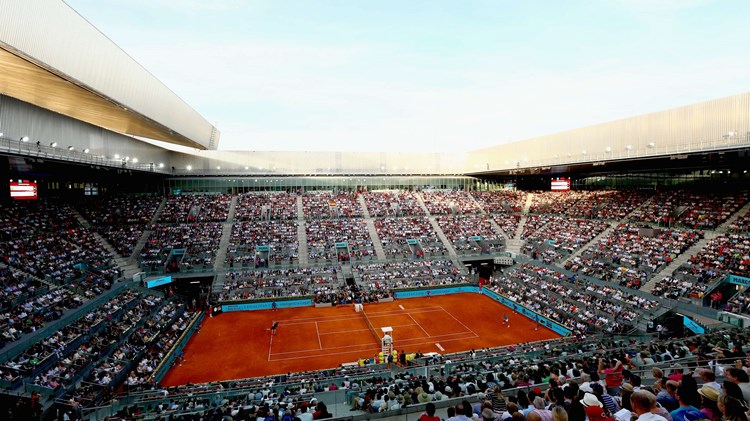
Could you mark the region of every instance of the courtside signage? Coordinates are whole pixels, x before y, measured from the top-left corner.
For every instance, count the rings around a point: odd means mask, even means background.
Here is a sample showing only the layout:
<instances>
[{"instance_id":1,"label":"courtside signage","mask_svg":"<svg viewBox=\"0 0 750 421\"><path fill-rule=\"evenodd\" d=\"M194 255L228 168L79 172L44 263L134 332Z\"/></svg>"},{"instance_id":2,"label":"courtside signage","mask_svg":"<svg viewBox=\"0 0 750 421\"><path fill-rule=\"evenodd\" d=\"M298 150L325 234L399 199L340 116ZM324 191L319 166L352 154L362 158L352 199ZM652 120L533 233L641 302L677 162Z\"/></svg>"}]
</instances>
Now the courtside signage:
<instances>
[{"instance_id":1,"label":"courtside signage","mask_svg":"<svg viewBox=\"0 0 750 421\"><path fill-rule=\"evenodd\" d=\"M168 284L172 282L172 277L170 276L165 276L167 277L162 277L149 280L146 281L146 287L148 288L152 288L163 285Z\"/></svg>"},{"instance_id":2,"label":"courtside signage","mask_svg":"<svg viewBox=\"0 0 750 421\"><path fill-rule=\"evenodd\" d=\"M221 308L223 312L247 311L262 310L267 310L272 309L272 301L266 301L262 302L235 304L222 305ZM277 308L284 308L301 307L312 306L312 299L303 299L301 300L292 300L276 301Z\"/></svg>"},{"instance_id":3,"label":"courtside signage","mask_svg":"<svg viewBox=\"0 0 750 421\"><path fill-rule=\"evenodd\" d=\"M538 319L540 325L544 326L557 333L563 336L569 336L573 333L568 329L557 323L542 316L537 313L522 306L507 298L487 289L483 289L484 294L521 314L534 321Z\"/></svg>"}]
</instances>

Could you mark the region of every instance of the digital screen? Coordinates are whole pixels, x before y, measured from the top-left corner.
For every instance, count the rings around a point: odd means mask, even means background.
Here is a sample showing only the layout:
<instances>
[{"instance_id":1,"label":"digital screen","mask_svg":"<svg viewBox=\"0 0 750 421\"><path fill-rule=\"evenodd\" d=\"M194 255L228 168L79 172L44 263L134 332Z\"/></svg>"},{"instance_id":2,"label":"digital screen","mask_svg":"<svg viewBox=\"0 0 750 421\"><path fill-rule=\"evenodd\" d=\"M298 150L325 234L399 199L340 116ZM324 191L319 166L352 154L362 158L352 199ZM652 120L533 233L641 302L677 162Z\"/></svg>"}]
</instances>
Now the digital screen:
<instances>
[{"instance_id":1,"label":"digital screen","mask_svg":"<svg viewBox=\"0 0 750 421\"><path fill-rule=\"evenodd\" d=\"M10 180L10 197L15 200L33 200L38 198L37 191L37 185L36 181L24 180Z\"/></svg>"},{"instance_id":2,"label":"digital screen","mask_svg":"<svg viewBox=\"0 0 750 421\"><path fill-rule=\"evenodd\" d=\"M568 178L555 178L557 179L552 179L551 184L551 190L554 191L569 191L570 189L570 179Z\"/></svg>"},{"instance_id":3,"label":"digital screen","mask_svg":"<svg viewBox=\"0 0 750 421\"><path fill-rule=\"evenodd\" d=\"M87 196L93 196L98 195L98 187L89 183L85 183L84 188L84 195Z\"/></svg>"},{"instance_id":4,"label":"digital screen","mask_svg":"<svg viewBox=\"0 0 750 421\"><path fill-rule=\"evenodd\" d=\"M152 288L163 285L171 283L173 280L171 276L167 276L165 277L156 278L149 280L146 281L146 287L148 288Z\"/></svg>"}]
</instances>

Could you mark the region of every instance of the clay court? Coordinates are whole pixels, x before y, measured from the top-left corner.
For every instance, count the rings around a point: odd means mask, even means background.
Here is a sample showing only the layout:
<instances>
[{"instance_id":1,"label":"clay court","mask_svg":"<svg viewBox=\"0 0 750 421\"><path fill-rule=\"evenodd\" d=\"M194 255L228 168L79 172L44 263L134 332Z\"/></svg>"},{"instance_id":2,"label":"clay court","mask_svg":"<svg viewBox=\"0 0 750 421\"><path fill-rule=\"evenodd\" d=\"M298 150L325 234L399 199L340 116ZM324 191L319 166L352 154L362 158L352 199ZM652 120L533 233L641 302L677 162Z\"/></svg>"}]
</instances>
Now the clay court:
<instances>
[{"instance_id":1,"label":"clay court","mask_svg":"<svg viewBox=\"0 0 750 421\"><path fill-rule=\"evenodd\" d=\"M372 358L380 349L380 344L368 326L362 314L355 312L352 306L339 306L328 308L298 308L227 313L205 319L199 332L195 334L186 347L182 365L174 367L163 380L163 385L174 385L251 377L334 367L363 358ZM393 327L394 345L395 350L446 353L555 338L559 335L542 326L535 330L535 323L523 316L511 312L508 308L486 296L469 293L423 298L403 299L388 303L365 304L365 312L376 331L382 336L380 328L386 326ZM507 313L511 327L503 325L502 320ZM272 335L270 329L274 322L278 322L276 334Z\"/></svg>"}]
</instances>

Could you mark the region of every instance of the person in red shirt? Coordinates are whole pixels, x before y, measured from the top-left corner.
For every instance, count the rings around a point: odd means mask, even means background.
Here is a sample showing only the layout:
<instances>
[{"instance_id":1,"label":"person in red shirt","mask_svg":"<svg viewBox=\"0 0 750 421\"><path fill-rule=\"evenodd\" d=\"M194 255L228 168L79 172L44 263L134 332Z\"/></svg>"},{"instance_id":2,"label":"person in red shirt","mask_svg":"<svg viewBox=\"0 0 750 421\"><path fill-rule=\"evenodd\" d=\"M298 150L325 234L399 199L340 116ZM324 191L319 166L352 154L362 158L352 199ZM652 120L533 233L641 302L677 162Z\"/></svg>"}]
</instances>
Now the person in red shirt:
<instances>
[{"instance_id":1,"label":"person in red shirt","mask_svg":"<svg viewBox=\"0 0 750 421\"><path fill-rule=\"evenodd\" d=\"M428 402L425 409L427 411L421 415L418 420L419 421L441 421L441 418L435 415L436 408L434 403L430 402Z\"/></svg>"},{"instance_id":2,"label":"person in red shirt","mask_svg":"<svg viewBox=\"0 0 750 421\"><path fill-rule=\"evenodd\" d=\"M598 370L597 370L600 375L605 375L605 381L608 394L615 396L619 396L620 392L620 388L623 378L622 372L624 368L622 361L618 360L612 360L607 366L607 362L603 358L599 358Z\"/></svg>"}]
</instances>

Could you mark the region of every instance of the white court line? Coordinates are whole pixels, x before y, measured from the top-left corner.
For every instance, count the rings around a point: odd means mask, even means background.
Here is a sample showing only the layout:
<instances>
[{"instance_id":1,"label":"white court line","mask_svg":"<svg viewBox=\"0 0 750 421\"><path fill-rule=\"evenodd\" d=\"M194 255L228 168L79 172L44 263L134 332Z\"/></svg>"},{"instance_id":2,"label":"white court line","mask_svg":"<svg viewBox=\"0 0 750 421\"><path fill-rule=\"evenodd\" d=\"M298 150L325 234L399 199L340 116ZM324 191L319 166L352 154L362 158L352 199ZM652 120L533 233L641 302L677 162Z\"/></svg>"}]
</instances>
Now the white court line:
<instances>
[{"instance_id":1,"label":"white court line","mask_svg":"<svg viewBox=\"0 0 750 421\"><path fill-rule=\"evenodd\" d=\"M406 313L414 322L427 336L427 337L431 337L431 335L427 332L426 331L413 317L410 313Z\"/></svg>"},{"instance_id":2,"label":"white court line","mask_svg":"<svg viewBox=\"0 0 750 421\"><path fill-rule=\"evenodd\" d=\"M446 313L460 324L469 331L478 337L480 335L478 335L470 329L462 322L456 318L450 313L446 311L443 309Z\"/></svg>"},{"instance_id":3,"label":"white court line","mask_svg":"<svg viewBox=\"0 0 750 421\"><path fill-rule=\"evenodd\" d=\"M351 330L338 330L334 332L324 332L320 334L323 335L339 335L343 333L354 332L361 332L366 330L368 331L371 329L353 329ZM414 323L410 323L407 325L391 325L392 328L401 327L414 326Z\"/></svg>"},{"instance_id":4,"label":"white court line","mask_svg":"<svg viewBox=\"0 0 750 421\"><path fill-rule=\"evenodd\" d=\"M437 348L444 352L446 350L438 343L435 344Z\"/></svg>"},{"instance_id":5,"label":"white court line","mask_svg":"<svg viewBox=\"0 0 750 421\"><path fill-rule=\"evenodd\" d=\"M314 354L312 354L316 357L325 356L337 356L358 353L356 354L370 355L370 353L379 351L382 349L379 347L372 347L358 350L353 350L345 352L321 353L318 351ZM273 362L306 359L310 359L312 355L304 355L306 356L290 357L278 358L269 360Z\"/></svg>"},{"instance_id":6,"label":"white court line","mask_svg":"<svg viewBox=\"0 0 750 421\"><path fill-rule=\"evenodd\" d=\"M315 354L293 357L275 358L269 361L277 362L275 361L283 361L304 359L308 359L312 356L331 356L351 354L357 352L366 352L379 351L381 347L374 348L365 348L357 350L355 349L350 351L326 353L321 353L317 350L298 351L301 352L307 352ZM422 341L418 342L406 344L411 347L417 347L421 345L429 346L432 342L428 341ZM442 342L463 341L469 339L477 338L479 336L469 336L471 337L442 340L440 341ZM290 354L288 353L279 353L273 355ZM332 350L336 348L328 348ZM338 347L341 348L348 348L346 347ZM295 353L294 351L289 353Z\"/></svg>"},{"instance_id":7,"label":"white court line","mask_svg":"<svg viewBox=\"0 0 750 421\"><path fill-rule=\"evenodd\" d=\"M320 335L335 335L352 333L356 332L360 332L369 331L369 329L352 329L350 330L340 331L328 332L324 332L318 334Z\"/></svg>"},{"instance_id":8,"label":"white court line","mask_svg":"<svg viewBox=\"0 0 750 421\"><path fill-rule=\"evenodd\" d=\"M318 326L318 322L315 322L316 331L318 339L320 349L323 350L322 343Z\"/></svg>"},{"instance_id":9,"label":"white court line","mask_svg":"<svg viewBox=\"0 0 750 421\"><path fill-rule=\"evenodd\" d=\"M293 325L317 322L326 322L347 321L351 319L351 317L343 316L325 316L323 317L318 317L295 319L288 319L278 321L283 322L288 325ZM402 310L387 310L389 311L373 312L366 313L370 319L380 317L384 317L390 315L403 315ZM428 307L426 308L419 308L407 310L411 313L424 313L441 311L446 312L442 307Z\"/></svg>"},{"instance_id":10,"label":"white court line","mask_svg":"<svg viewBox=\"0 0 750 421\"><path fill-rule=\"evenodd\" d=\"M433 341L438 340L442 342L446 342L458 340L465 340L477 338L480 336L470 334L469 332L461 334L465 336L455 337L457 335L458 334L439 336L441 337L421 338L415 338L397 341L393 341L395 345L401 345L408 344L406 345L425 343L429 344ZM455 338L452 339L447 339L451 336ZM430 340L424 340L428 338Z\"/></svg>"},{"instance_id":11,"label":"white court line","mask_svg":"<svg viewBox=\"0 0 750 421\"><path fill-rule=\"evenodd\" d=\"M385 310L387 311L373 312L367 312L368 317L372 318L373 317L379 317L389 315L400 315L404 313L400 310ZM430 307L428 308L412 308L408 310L411 313L425 313L441 311L445 311L442 307Z\"/></svg>"},{"instance_id":12,"label":"white court line","mask_svg":"<svg viewBox=\"0 0 750 421\"><path fill-rule=\"evenodd\" d=\"M371 343L364 344L348 345L344 346L334 347L325 348L324 350L331 350L342 349L362 347L364 346L368 347L372 347L374 345ZM321 350L312 348L313 349L306 349L294 351L278 352L273 353L272 355L278 355L293 354L305 352L318 352Z\"/></svg>"},{"instance_id":13,"label":"white court line","mask_svg":"<svg viewBox=\"0 0 750 421\"><path fill-rule=\"evenodd\" d=\"M438 340L441 338L445 338L458 336L469 335L469 337L478 337L478 335L474 334L471 332L466 331L464 332L453 333L447 334L443 334L439 335L429 336L429 338L434 340ZM395 342L399 342L416 340L427 339L425 338L412 338L408 339L404 339L395 341Z\"/></svg>"},{"instance_id":14,"label":"white court line","mask_svg":"<svg viewBox=\"0 0 750 421\"><path fill-rule=\"evenodd\" d=\"M268 361L272 361L271 358L272 345L273 339L273 331L271 331L269 346ZM275 321L272 321L272 323L275 323Z\"/></svg>"},{"instance_id":15,"label":"white court line","mask_svg":"<svg viewBox=\"0 0 750 421\"><path fill-rule=\"evenodd\" d=\"M365 331L365 330L369 331L369 329L353 329L351 330L326 332L321 333L321 335L339 334L352 332ZM402 325L391 325L392 328L401 327L413 326L416 324L406 324Z\"/></svg>"}]
</instances>

